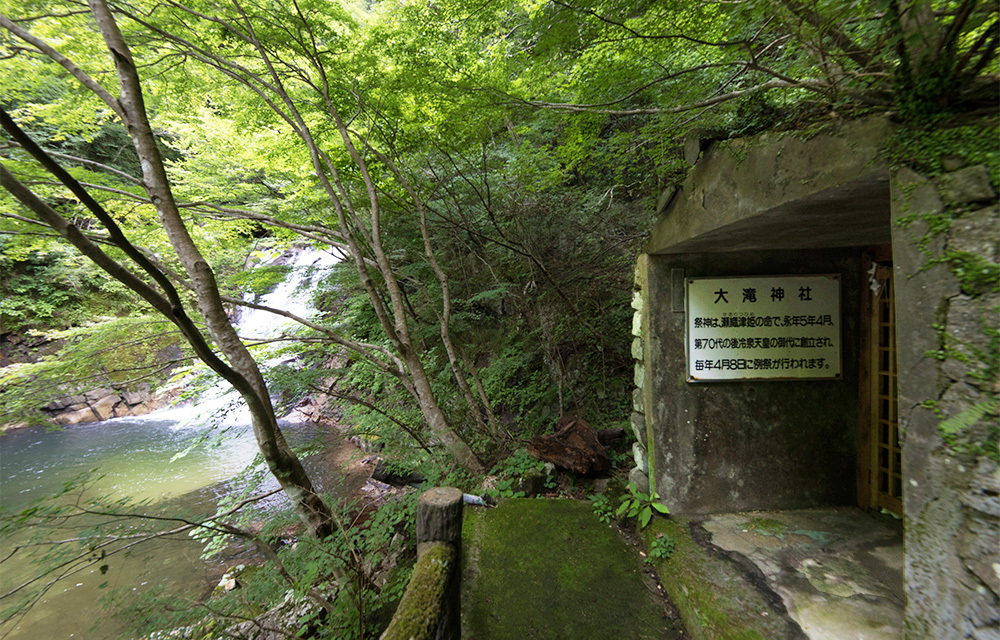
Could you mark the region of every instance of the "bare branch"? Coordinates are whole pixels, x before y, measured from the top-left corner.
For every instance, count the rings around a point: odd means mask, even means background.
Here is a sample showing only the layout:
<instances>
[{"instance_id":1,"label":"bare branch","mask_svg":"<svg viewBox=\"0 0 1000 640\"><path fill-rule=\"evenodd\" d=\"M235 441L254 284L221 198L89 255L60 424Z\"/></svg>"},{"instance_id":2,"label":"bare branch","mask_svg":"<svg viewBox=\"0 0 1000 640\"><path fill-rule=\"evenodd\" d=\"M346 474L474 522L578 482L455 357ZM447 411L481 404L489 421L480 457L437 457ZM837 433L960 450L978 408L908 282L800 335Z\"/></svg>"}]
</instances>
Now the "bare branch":
<instances>
[{"instance_id":1,"label":"bare branch","mask_svg":"<svg viewBox=\"0 0 1000 640\"><path fill-rule=\"evenodd\" d=\"M549 0L554 4L561 6L571 11L587 15L607 24L623 30L635 38L654 40L679 40L712 47L731 47L745 45L751 41L744 39L729 41L710 41L697 38L690 35L681 33L675 34L642 34L621 22L602 15L591 9L577 7L563 0Z\"/></svg>"},{"instance_id":2,"label":"bare branch","mask_svg":"<svg viewBox=\"0 0 1000 640\"><path fill-rule=\"evenodd\" d=\"M803 80L791 82L785 80L775 79L746 89L742 89L719 95L696 102L673 107L659 108L646 108L622 110L600 109L589 108L588 106L569 103L553 103L537 101L519 101L534 107L573 112L590 113L621 116L679 113L702 108L731 100L748 94L776 89L788 89L799 88L824 93L831 88L826 82L819 80Z\"/></svg>"}]
</instances>

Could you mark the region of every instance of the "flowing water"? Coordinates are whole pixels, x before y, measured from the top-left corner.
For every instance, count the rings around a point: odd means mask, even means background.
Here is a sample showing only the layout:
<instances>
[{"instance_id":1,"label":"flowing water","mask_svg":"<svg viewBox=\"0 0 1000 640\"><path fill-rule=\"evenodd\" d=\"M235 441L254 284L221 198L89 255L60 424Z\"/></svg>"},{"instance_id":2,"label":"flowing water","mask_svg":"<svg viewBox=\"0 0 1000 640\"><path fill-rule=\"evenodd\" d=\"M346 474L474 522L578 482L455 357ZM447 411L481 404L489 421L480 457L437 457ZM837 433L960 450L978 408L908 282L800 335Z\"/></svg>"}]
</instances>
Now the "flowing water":
<instances>
[{"instance_id":1,"label":"flowing water","mask_svg":"<svg viewBox=\"0 0 1000 640\"><path fill-rule=\"evenodd\" d=\"M164 411L137 418L118 418L99 423L75 425L55 432L39 428L20 429L0 436L0 502L6 514L15 513L79 480L82 474L88 474L85 496L106 495L145 503L142 510L211 514L220 495L232 487L230 480L254 460L258 448L248 428L245 409L226 413L230 434L214 447L199 446L178 457L194 440L210 431L203 414L220 414L232 400L221 387L191 407ZM202 544L184 536L146 544L129 557L109 557L102 572L99 562L56 583L26 615L0 627L2 640L81 638L95 640L118 637L123 629L101 609L100 597L115 587L140 590L163 586L196 600L212 587L220 572L218 563L201 560ZM19 553L0 564L0 593L6 593L35 572L38 565ZM288 308L288 302L306 297L295 289L307 285L312 271L297 268L286 282L262 300L265 305ZM260 337L274 336L283 326L270 320L274 314L244 313L240 322L240 331ZM318 433L312 425L284 425L291 443L306 441ZM297 255L293 266L327 266L333 262L312 251ZM7 535L0 543L0 558L6 558L23 537ZM322 489L328 470L309 464L305 465ZM73 538L77 529L59 531L57 538ZM296 314L308 315L309 309L296 301Z\"/></svg>"}]
</instances>

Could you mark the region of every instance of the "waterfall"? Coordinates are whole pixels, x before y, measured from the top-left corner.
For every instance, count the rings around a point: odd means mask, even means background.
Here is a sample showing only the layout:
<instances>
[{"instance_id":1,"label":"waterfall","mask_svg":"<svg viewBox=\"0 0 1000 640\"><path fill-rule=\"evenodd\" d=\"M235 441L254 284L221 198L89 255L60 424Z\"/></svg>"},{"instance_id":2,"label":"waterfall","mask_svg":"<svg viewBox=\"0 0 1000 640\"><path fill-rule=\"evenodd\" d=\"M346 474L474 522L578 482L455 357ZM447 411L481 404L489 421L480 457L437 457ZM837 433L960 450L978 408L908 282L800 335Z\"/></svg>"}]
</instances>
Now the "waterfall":
<instances>
[{"instance_id":1,"label":"waterfall","mask_svg":"<svg viewBox=\"0 0 1000 640\"><path fill-rule=\"evenodd\" d=\"M293 255L288 264L292 269L287 277L270 292L262 296L258 304L265 306L285 310L299 317L310 319L316 312L312 305L308 289L322 272L338 262L339 258L329 253L310 248L306 248ZM236 325L237 330L244 339L266 339L276 337L298 325L290 319L258 309L250 308L241 308Z\"/></svg>"},{"instance_id":2,"label":"waterfall","mask_svg":"<svg viewBox=\"0 0 1000 640\"><path fill-rule=\"evenodd\" d=\"M271 291L262 295L255 302L262 306L283 310L305 319L312 319L317 313L311 301L311 287L341 258L328 252L307 247L292 254L287 263L290 270L285 279ZM263 370L276 366L287 359L281 352L286 343L278 340L284 335L293 335L300 325L293 320L261 309L240 307L234 327ZM171 410L171 417L183 425L196 426L211 423L226 427L244 426L249 424L249 412L245 404L228 383L220 378L215 385L201 393L192 406ZM285 254L281 253L270 259L275 264Z\"/></svg>"}]
</instances>

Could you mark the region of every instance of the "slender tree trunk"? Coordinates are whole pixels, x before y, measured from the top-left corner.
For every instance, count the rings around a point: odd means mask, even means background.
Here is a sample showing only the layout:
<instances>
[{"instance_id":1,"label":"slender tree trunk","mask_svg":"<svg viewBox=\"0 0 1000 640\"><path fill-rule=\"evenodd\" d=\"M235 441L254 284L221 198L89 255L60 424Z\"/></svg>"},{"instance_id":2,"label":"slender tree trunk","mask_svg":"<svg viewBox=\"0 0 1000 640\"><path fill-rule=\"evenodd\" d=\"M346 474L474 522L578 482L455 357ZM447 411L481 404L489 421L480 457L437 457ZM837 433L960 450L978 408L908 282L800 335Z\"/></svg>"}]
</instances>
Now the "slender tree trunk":
<instances>
[{"instance_id":1,"label":"slender tree trunk","mask_svg":"<svg viewBox=\"0 0 1000 640\"><path fill-rule=\"evenodd\" d=\"M156 209L170 242L194 286L197 302L212 337L219 346L237 376L232 382L249 406L255 436L265 461L313 535L324 538L332 533L330 509L313 488L310 480L299 460L288 446L278 426L265 382L255 361L240 340L225 311L213 272L191 237L179 213L146 112L139 77L130 52L106 3L102 0L89 0L91 11L114 61L122 96L117 100L134 146L140 159L143 173L143 185Z\"/></svg>"},{"instance_id":2,"label":"slender tree trunk","mask_svg":"<svg viewBox=\"0 0 1000 640\"><path fill-rule=\"evenodd\" d=\"M440 407L431 386L430 382L419 356L411 349L406 349L403 355L404 360L407 364L415 388L422 413L432 432L446 447L460 465L467 470L478 475L484 475L486 470L483 464L463 439L454 431Z\"/></svg>"}]
</instances>

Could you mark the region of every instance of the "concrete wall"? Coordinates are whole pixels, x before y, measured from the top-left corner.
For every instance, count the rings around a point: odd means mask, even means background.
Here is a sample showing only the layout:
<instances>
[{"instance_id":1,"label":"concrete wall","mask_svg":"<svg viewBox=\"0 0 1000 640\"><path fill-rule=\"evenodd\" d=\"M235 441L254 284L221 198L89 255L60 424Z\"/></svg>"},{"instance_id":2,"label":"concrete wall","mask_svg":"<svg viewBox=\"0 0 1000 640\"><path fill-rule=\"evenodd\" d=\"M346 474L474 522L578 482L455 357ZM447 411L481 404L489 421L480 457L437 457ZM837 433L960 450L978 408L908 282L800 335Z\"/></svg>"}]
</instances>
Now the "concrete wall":
<instances>
[{"instance_id":1,"label":"concrete wall","mask_svg":"<svg viewBox=\"0 0 1000 640\"><path fill-rule=\"evenodd\" d=\"M808 136L792 133L764 134L755 138L727 140L711 145L691 171L679 190L666 204L666 212L654 226L645 253L735 252L788 248L854 247L889 243L888 213L889 205L888 174L880 153L891 131L884 118L844 123L821 134Z\"/></svg>"},{"instance_id":2,"label":"concrete wall","mask_svg":"<svg viewBox=\"0 0 1000 640\"><path fill-rule=\"evenodd\" d=\"M645 415L650 441L652 476L661 499L676 513L697 513L852 504L855 498L859 326L861 274L860 250L852 249L667 255L646 257L648 297L644 305L647 324ZM687 383L685 353L685 313L674 311L678 268L685 277L748 275L840 273L842 281L843 379L827 381L779 381Z\"/></svg>"}]
</instances>

